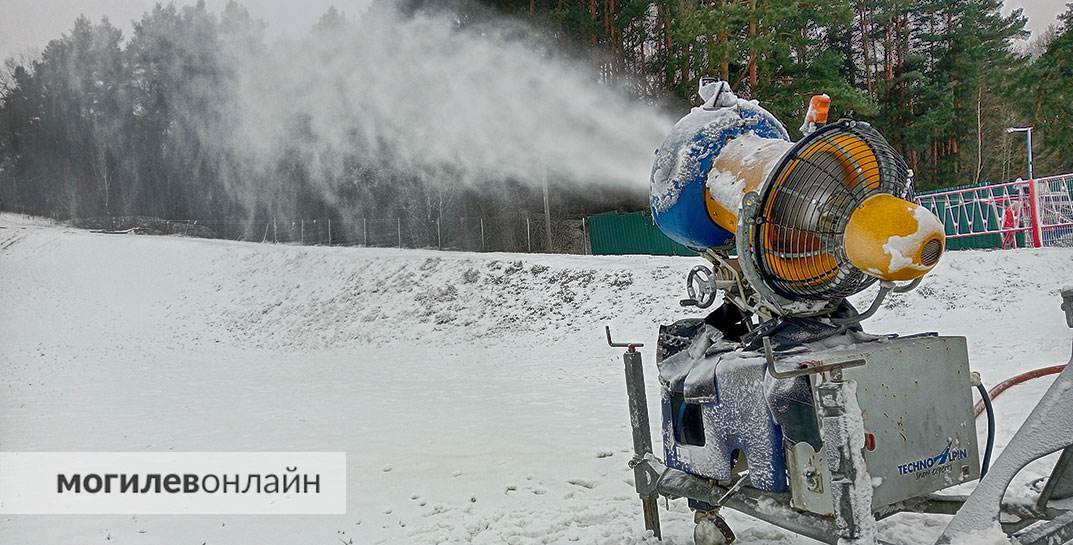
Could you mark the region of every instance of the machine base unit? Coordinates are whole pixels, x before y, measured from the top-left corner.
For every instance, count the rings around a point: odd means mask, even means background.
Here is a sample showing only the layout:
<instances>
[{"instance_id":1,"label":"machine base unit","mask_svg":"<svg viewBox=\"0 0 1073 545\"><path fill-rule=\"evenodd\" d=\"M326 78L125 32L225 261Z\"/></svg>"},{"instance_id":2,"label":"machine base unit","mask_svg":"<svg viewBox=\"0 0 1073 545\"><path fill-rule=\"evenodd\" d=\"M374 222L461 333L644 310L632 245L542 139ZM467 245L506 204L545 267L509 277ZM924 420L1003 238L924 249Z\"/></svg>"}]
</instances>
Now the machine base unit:
<instances>
[{"instance_id":1,"label":"machine base unit","mask_svg":"<svg viewBox=\"0 0 1073 545\"><path fill-rule=\"evenodd\" d=\"M855 382L866 434L864 459L873 484L872 510L980 478L980 464L965 337L920 336L877 341L789 358L798 361L809 359L830 363L864 359L865 365L842 370L843 380ZM803 493L794 487L794 506L818 513L831 513L831 505L816 497L817 491L829 499L827 464L811 445L788 445L790 480L806 485ZM813 386L821 377L812 374Z\"/></svg>"},{"instance_id":2,"label":"machine base unit","mask_svg":"<svg viewBox=\"0 0 1073 545\"><path fill-rule=\"evenodd\" d=\"M865 434L863 456L872 487L872 511L979 478L980 466L965 338L928 335L905 337L876 337L859 333L774 353L775 372L769 372L766 357L754 352L745 352L722 340L719 331L696 320L686 320L661 329L659 360L662 395L664 453L668 467L714 481L728 481L748 468L750 487L767 492L790 492L791 507L825 516L835 513L830 460L826 459L819 411L822 373L776 378L796 371L847 362L855 364L838 370L840 382L854 384ZM851 410L845 418L856 419Z\"/></svg>"}]
</instances>

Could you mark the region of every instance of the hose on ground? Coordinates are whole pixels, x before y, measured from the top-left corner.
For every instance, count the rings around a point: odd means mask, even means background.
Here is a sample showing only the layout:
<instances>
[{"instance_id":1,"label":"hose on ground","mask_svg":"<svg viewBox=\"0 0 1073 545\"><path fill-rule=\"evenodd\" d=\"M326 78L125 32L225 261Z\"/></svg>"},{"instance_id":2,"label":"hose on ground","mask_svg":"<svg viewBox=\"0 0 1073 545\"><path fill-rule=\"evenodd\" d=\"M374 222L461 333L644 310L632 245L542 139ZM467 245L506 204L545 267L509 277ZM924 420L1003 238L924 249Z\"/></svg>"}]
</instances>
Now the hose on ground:
<instances>
[{"instance_id":1,"label":"hose on ground","mask_svg":"<svg viewBox=\"0 0 1073 545\"><path fill-rule=\"evenodd\" d=\"M988 433L984 455L981 465L981 479L986 476L991 460L995 437L995 418L992 401L1002 393L1012 387L1037 378L1060 373L1065 369L1066 365L1056 365L1026 372L1010 378L1000 383L989 391L981 384L975 385L982 399L975 406L975 416L979 417L983 412L987 414Z\"/></svg>"},{"instance_id":2,"label":"hose on ground","mask_svg":"<svg viewBox=\"0 0 1073 545\"><path fill-rule=\"evenodd\" d=\"M1020 374L1010 378L1000 383L988 391L988 397L992 401L1009 388L1033 379L1060 373L1065 369L1066 365L1064 364L1037 369ZM978 417L984 412L985 408L982 399L975 407L975 416Z\"/></svg>"}]
</instances>

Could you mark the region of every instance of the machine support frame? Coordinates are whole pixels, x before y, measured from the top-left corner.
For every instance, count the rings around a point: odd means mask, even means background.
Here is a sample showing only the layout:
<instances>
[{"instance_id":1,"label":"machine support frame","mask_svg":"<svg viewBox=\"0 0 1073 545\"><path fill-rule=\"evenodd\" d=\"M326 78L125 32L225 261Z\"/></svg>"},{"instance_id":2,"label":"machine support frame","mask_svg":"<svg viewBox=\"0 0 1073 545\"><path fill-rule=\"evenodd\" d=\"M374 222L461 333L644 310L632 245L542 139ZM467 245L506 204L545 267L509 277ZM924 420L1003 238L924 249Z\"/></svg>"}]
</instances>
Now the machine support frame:
<instances>
[{"instance_id":1,"label":"machine support frame","mask_svg":"<svg viewBox=\"0 0 1073 545\"><path fill-rule=\"evenodd\" d=\"M937 543L949 543L953 537L992 524L999 525L1000 513L1012 515L1019 520L1001 523L1001 529L1019 545L1048 545L1073 541L1073 510L1050 507L1050 501L1073 498L1073 435L1046 433L1057 428L1039 424L1047 419L1058 420L1057 429L1073 430L1073 362L1072 357L1069 365L1059 376L977 488L968 496L932 494L899 502L876 511L866 510L876 521L903 512L955 515ZM826 516L790 509L789 493L764 492L747 486L737 490L726 484L667 467L653 453L652 441L641 353L636 350L642 343L614 343L607 327L607 341L611 347L626 347L623 357L635 456L630 464L635 474L635 488L642 500L645 528L661 539L657 499L660 495L670 499L687 498L737 511L800 535L833 545L844 539L881 545L888 543L876 536L874 522L861 520L856 504L862 499L851 490L861 468L851 462L852 449L858 448L848 433L824 433L824 447L834 482L835 516ZM1006 506L1000 502L1014 475L1029 462L1058 451L1062 453L1043 488L1034 508ZM846 430L847 396L856 393L842 377L842 368L835 368L822 375L816 388L817 409L826 427ZM1062 293L1068 324L1073 328L1073 289ZM990 520L978 520L982 512Z\"/></svg>"},{"instance_id":2,"label":"machine support frame","mask_svg":"<svg viewBox=\"0 0 1073 545\"><path fill-rule=\"evenodd\" d=\"M653 447L644 377L644 372L641 354L635 349L644 345L640 343L616 343L612 341L610 328L606 326L605 330L608 344L612 347L626 347L623 356L626 386L635 460L639 460L653 454ZM638 464L631 464L634 470L635 484L641 499L645 526L658 539L662 539L657 501L659 495L650 485L654 483L642 483L650 475Z\"/></svg>"},{"instance_id":3,"label":"machine support frame","mask_svg":"<svg viewBox=\"0 0 1073 545\"><path fill-rule=\"evenodd\" d=\"M820 381L815 389L816 409L822 424L823 448L831 478L831 489L834 506L835 522L839 537L857 544L876 543L875 520L871 510L871 487L866 498L854 493L855 486L863 479L870 482L861 453L861 447L854 439L854 431L861 431L861 442L863 442L863 429L857 430L862 424L853 425L854 417L850 412L857 406L855 386L852 382L843 380L841 369L835 369L828 374L820 375ZM868 521L862 517L861 513L867 513ZM860 464L855 463L855 458L860 459ZM866 500L868 505L859 505ZM851 395L854 402L848 402Z\"/></svg>"}]
</instances>

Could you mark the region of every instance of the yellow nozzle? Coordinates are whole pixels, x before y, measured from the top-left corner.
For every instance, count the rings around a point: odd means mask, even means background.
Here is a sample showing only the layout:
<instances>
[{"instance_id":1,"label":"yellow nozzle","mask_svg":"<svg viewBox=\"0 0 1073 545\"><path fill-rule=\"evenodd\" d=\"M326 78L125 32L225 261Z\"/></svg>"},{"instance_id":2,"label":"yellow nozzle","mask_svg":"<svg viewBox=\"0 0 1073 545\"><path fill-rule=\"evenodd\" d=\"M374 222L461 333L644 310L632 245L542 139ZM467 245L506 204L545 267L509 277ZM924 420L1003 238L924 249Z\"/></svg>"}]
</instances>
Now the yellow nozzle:
<instances>
[{"instance_id":1,"label":"yellow nozzle","mask_svg":"<svg viewBox=\"0 0 1073 545\"><path fill-rule=\"evenodd\" d=\"M926 208L888 194L877 194L868 198L852 213L844 234L844 243L848 259L858 269L881 280L896 281L912 280L924 275L936 265L945 247L944 225Z\"/></svg>"}]
</instances>

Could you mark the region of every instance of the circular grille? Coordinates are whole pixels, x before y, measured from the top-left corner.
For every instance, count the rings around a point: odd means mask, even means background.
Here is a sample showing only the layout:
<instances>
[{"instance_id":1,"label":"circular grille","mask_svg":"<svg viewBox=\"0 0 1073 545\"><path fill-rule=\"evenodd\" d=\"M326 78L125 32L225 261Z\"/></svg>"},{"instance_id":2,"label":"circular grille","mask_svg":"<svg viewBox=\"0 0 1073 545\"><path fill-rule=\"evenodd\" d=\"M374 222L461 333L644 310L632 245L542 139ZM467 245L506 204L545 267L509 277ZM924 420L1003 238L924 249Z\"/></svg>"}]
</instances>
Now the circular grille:
<instances>
[{"instance_id":1,"label":"circular grille","mask_svg":"<svg viewBox=\"0 0 1073 545\"><path fill-rule=\"evenodd\" d=\"M942 253L942 243L938 240L933 239L927 242L922 249L920 257L921 264L928 267L935 265L938 261Z\"/></svg>"},{"instance_id":2,"label":"circular grille","mask_svg":"<svg viewBox=\"0 0 1073 545\"><path fill-rule=\"evenodd\" d=\"M819 129L797 143L781 161L762 192L753 243L760 273L767 283L779 294L792 299L822 301L846 297L860 291L876 280L851 265L845 253L843 235L851 213L864 200L877 193L887 193L902 198L910 198L908 167L893 149L869 124L844 120Z\"/></svg>"}]
</instances>

